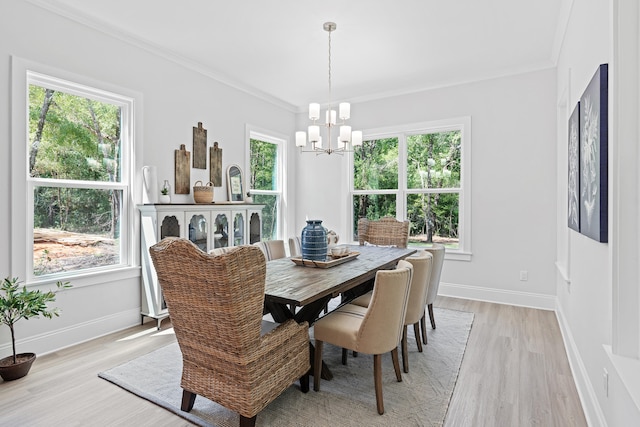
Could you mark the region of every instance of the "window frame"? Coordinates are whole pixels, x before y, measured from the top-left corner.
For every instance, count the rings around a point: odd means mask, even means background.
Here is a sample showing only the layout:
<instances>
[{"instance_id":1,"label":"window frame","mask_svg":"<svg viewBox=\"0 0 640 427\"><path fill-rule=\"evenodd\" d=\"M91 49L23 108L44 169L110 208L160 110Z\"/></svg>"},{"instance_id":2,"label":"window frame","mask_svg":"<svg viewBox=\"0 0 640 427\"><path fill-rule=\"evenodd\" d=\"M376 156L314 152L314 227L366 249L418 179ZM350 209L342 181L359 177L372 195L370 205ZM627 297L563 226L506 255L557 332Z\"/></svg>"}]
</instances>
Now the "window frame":
<instances>
[{"instance_id":1,"label":"window frame","mask_svg":"<svg viewBox=\"0 0 640 427\"><path fill-rule=\"evenodd\" d=\"M272 131L261 129L247 124L246 131L246 156L245 163L246 177L250 176L251 139L257 140L269 143L275 144L277 148L276 172L277 186L277 190L258 190L251 188L251 184L247 178L246 186L248 191L253 195L267 195L276 196L276 207L277 211L276 228L276 239L283 239L284 234L285 214L283 210L284 208L286 196L285 192L286 186L284 185L285 179L286 150L288 139L284 136Z\"/></svg>"},{"instance_id":2,"label":"window frame","mask_svg":"<svg viewBox=\"0 0 640 427\"><path fill-rule=\"evenodd\" d=\"M410 194L459 193L459 216L458 220L459 240L459 246L456 250L447 248L446 255L447 259L470 261L471 257L471 136L471 116L464 116L455 118L415 123L382 128L371 129L363 131L363 140L390 138L397 138L399 155L398 168L398 189L372 190L354 190L354 158L351 152L348 157L349 183L348 219L349 229L352 234L356 231L352 229L353 217L353 196L360 194L396 194L396 219L403 220L407 217L406 197ZM445 188L409 189L407 183L407 137L413 135L444 132L456 130L461 131L461 170L460 185L458 189Z\"/></svg>"},{"instance_id":3,"label":"window frame","mask_svg":"<svg viewBox=\"0 0 640 427\"><path fill-rule=\"evenodd\" d=\"M96 283L96 278L103 275L110 276L105 280L121 279L139 276L139 269L136 265L135 234L133 170L136 151L134 139L134 120L137 106L135 96L120 88L106 89L109 85L18 58L12 57L12 105L14 113L12 117L12 195L11 220L12 224L11 243L11 267L13 276L24 277L28 286L52 283L58 280L73 278L74 286L82 286ZM29 120L29 88L31 84L62 91L70 94L116 105L121 108L121 182L62 180L30 177L29 173L28 158ZM40 276L34 274L33 246L34 190L38 186L85 189L89 188L102 190L109 189L122 191L122 202L120 214L120 262L114 265L48 274Z\"/></svg>"}]
</instances>

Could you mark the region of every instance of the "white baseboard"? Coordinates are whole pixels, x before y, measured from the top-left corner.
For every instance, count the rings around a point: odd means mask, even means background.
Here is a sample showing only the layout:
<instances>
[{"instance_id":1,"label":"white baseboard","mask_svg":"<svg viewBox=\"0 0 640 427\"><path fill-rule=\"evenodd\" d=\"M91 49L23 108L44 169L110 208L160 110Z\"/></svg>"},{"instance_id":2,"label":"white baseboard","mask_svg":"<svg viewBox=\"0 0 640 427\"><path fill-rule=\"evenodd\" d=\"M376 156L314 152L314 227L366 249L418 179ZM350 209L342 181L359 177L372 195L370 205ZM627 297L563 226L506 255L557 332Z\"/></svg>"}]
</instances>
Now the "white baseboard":
<instances>
[{"instance_id":1,"label":"white baseboard","mask_svg":"<svg viewBox=\"0 0 640 427\"><path fill-rule=\"evenodd\" d=\"M475 300L502 304L506 304L547 310L555 310L556 306L556 296L515 291L509 291L505 290L464 285L445 283L441 282L438 291L439 295L458 298Z\"/></svg>"},{"instance_id":2,"label":"white baseboard","mask_svg":"<svg viewBox=\"0 0 640 427\"><path fill-rule=\"evenodd\" d=\"M570 329L560 304L557 304L555 312L556 314L568 359L574 380L581 402L588 425L606 427L607 423L597 398L596 394L574 340Z\"/></svg>"},{"instance_id":3,"label":"white baseboard","mask_svg":"<svg viewBox=\"0 0 640 427\"><path fill-rule=\"evenodd\" d=\"M140 309L137 308L94 319L64 328L16 340L16 346L19 352L32 352L40 356L50 353L97 338L139 324L141 320ZM11 341L0 347L0 354L11 354Z\"/></svg>"}]
</instances>

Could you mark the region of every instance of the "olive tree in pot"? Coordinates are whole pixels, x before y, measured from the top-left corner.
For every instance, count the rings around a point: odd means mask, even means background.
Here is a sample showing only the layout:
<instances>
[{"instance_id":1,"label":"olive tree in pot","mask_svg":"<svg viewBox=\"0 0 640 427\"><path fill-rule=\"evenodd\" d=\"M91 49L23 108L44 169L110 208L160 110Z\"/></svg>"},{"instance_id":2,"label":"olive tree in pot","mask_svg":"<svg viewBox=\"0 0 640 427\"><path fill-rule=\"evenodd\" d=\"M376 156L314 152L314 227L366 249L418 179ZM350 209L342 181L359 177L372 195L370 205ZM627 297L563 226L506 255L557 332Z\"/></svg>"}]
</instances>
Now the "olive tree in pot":
<instances>
[{"instance_id":1,"label":"olive tree in pot","mask_svg":"<svg viewBox=\"0 0 640 427\"><path fill-rule=\"evenodd\" d=\"M21 319L28 319L42 315L48 318L59 315L59 308L49 308L47 304L55 301L56 293L62 289L72 287L68 282L63 283L59 281L55 284L58 288L54 291L43 292L39 290L29 290L25 285L20 289L18 278L9 279L7 276L0 287L0 323L7 325L11 333L13 355L0 359L0 375L4 381L9 381L24 377L28 373L31 366L36 357L35 353L26 353L16 354L14 324Z\"/></svg>"}]
</instances>

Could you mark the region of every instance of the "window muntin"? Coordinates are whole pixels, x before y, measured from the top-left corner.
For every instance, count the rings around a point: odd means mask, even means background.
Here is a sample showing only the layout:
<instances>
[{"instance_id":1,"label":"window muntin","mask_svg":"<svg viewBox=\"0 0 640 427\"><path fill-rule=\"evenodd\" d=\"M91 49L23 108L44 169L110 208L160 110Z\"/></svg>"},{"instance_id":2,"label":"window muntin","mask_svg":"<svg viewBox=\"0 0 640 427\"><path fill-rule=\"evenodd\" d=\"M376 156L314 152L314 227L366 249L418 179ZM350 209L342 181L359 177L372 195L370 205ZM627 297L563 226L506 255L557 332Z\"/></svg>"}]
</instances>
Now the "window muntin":
<instances>
[{"instance_id":1,"label":"window muntin","mask_svg":"<svg viewBox=\"0 0 640 427\"><path fill-rule=\"evenodd\" d=\"M354 241L357 237L357 220L361 217L376 219L386 216L394 216L399 220L409 219L411 223L409 246L421 246L431 242L443 243L447 247L449 255L454 254L455 259L470 259L470 242L469 163L468 147L470 142L470 117L411 125L389 129L372 130L369 135L365 135L364 150L354 149L352 176L352 212L351 217ZM379 165L389 165L386 155L390 150L365 150L373 141L376 148L380 141L391 141L397 140L397 178L391 179L380 173ZM385 176L384 185L376 185L376 181L370 176ZM394 181L398 184L394 186L387 184ZM373 158L367 159L367 154Z\"/></svg>"},{"instance_id":2,"label":"window muntin","mask_svg":"<svg viewBox=\"0 0 640 427\"><path fill-rule=\"evenodd\" d=\"M131 144L130 135L133 101L129 98L32 72L27 72L28 134L26 140L28 227L27 233L33 255L26 263L29 278L40 278L75 275L91 271L126 267L131 264L129 246L131 240L127 232L130 191L130 160Z\"/></svg>"}]
</instances>

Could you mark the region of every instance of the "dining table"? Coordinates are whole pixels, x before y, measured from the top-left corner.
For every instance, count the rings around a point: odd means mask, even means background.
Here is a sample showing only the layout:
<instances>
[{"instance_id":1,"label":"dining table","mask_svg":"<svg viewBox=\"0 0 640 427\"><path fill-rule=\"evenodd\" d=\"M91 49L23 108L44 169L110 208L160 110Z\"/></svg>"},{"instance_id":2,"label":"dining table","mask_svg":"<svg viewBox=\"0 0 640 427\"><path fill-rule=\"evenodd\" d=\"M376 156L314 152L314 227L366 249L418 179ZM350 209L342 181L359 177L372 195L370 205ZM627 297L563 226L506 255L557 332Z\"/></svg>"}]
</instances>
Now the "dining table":
<instances>
[{"instance_id":1,"label":"dining table","mask_svg":"<svg viewBox=\"0 0 640 427\"><path fill-rule=\"evenodd\" d=\"M295 258L283 258L267 262L266 269L265 300L265 308L271 315L274 321L280 323L292 318L300 323L306 321L311 326L318 319L330 300L338 296L345 295L358 286L373 281L378 270L394 269L398 261L407 257L416 252L416 248L406 248L371 246L347 245L350 258L343 260L333 260L329 259L325 262L317 262ZM322 375L323 379L331 379L332 375L324 365ZM349 298L343 298L343 303L349 302Z\"/></svg>"}]
</instances>

